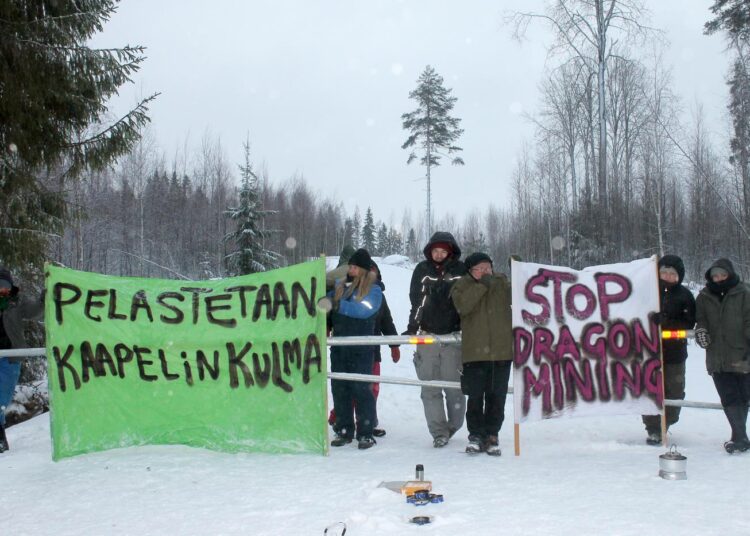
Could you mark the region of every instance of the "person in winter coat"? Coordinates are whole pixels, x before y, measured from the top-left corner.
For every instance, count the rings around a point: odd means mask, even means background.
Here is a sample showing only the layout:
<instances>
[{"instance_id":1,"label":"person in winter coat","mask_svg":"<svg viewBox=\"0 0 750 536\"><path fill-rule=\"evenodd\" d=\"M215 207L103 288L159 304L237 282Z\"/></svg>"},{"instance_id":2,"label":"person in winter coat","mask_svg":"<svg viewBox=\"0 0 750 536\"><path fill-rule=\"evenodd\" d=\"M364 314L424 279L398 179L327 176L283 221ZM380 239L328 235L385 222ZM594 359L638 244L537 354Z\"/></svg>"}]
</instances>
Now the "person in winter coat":
<instances>
[{"instance_id":1,"label":"person in winter coat","mask_svg":"<svg viewBox=\"0 0 750 536\"><path fill-rule=\"evenodd\" d=\"M512 362L511 286L507 277L500 273L494 273L492 261L487 254L479 252L468 256L464 262L468 271L452 288L451 296L461 319L463 372L461 379L462 392L467 395L466 420L469 435L466 453L478 453L484 451L491 455L499 456L501 452L498 440L498 434L504 420L504 413Z\"/></svg>"},{"instance_id":2,"label":"person in winter coat","mask_svg":"<svg viewBox=\"0 0 750 536\"><path fill-rule=\"evenodd\" d=\"M398 335L384 292L385 288L379 268L374 261L372 270L377 276L377 283L383 293L381 306L377 314L375 324L375 335ZM378 427L379 421L377 414L377 401L379 393L379 383L373 383L372 388L375 401L375 418L373 432L374 437L382 437L386 435L386 431ZM381 352L380 346L374 346L374 362L371 374L378 376L380 375ZM390 345L390 355L394 363L398 363L400 359L400 350L398 345ZM335 411L331 409L328 420L329 424L335 427ZM359 414L356 410L355 405L355 413L359 422Z\"/></svg>"},{"instance_id":3,"label":"person in winter coat","mask_svg":"<svg viewBox=\"0 0 750 536\"><path fill-rule=\"evenodd\" d=\"M347 277L337 282L333 291L328 294L331 304L332 336L361 336L374 334L376 318L382 302L382 290L376 283L377 277L371 270L373 261L366 249L359 249L350 257ZM355 433L354 411L351 400L355 401L359 415L359 422L356 431L359 449L366 449L374 446L373 429L375 422L375 403L371 383L332 380L331 385L336 421L334 427L336 437L332 440L331 445L337 447L351 443ZM331 350L331 371L338 372L369 374L373 371L374 351L372 346L333 346Z\"/></svg>"},{"instance_id":4,"label":"person in winter coat","mask_svg":"<svg viewBox=\"0 0 750 536\"><path fill-rule=\"evenodd\" d=\"M449 232L435 232L423 250L426 259L416 266L411 279L410 290L411 309L406 334L444 335L460 331L460 320L450 296L450 288L467 272L464 263L460 261L461 251L454 237ZM465 399L462 393L455 389L445 389L430 387L422 387L421 394L428 429L433 439L433 446L437 448L444 447L452 436L464 425ZM418 346L414 356L414 364L419 380L436 380L459 381L461 372L461 351L459 346L434 344Z\"/></svg>"},{"instance_id":5,"label":"person in winter coat","mask_svg":"<svg viewBox=\"0 0 750 536\"><path fill-rule=\"evenodd\" d=\"M695 300L691 292L682 285L685 273L684 263L681 258L675 255L665 255L659 261L660 312L657 318L662 329L671 330L682 330L693 329L695 322ZM685 398L685 362L688 356L686 339L665 339L662 343L662 353L664 369L664 391L666 399L681 400ZM642 417L647 433L647 445L662 445L661 418L655 415L646 415ZM669 406L665 408L667 428L679 421L680 407Z\"/></svg>"},{"instance_id":6,"label":"person in winter coat","mask_svg":"<svg viewBox=\"0 0 750 536\"><path fill-rule=\"evenodd\" d=\"M706 364L708 372L712 377L731 429L731 439L723 445L728 453L747 451L750 447L746 427L750 394L750 288L740 280L731 262L724 257L715 261L705 274L707 284L700 292L696 301L696 323L695 337L697 344L706 350Z\"/></svg>"},{"instance_id":7,"label":"person in winter coat","mask_svg":"<svg viewBox=\"0 0 750 536\"><path fill-rule=\"evenodd\" d=\"M43 311L44 294L37 301L21 296L20 290L14 283L10 271L0 266L0 453L8 450L9 446L5 432L5 411L12 401L16 385L20 374L21 358L10 358L2 356L2 350L11 349L27 348L23 328L23 320L29 320L38 317Z\"/></svg>"},{"instance_id":8,"label":"person in winter coat","mask_svg":"<svg viewBox=\"0 0 750 536\"><path fill-rule=\"evenodd\" d=\"M375 335L398 335L384 292L385 288L379 268L374 261L372 270L377 276L377 283L383 293L381 306L376 316ZM379 427L379 420L377 414L377 401L379 393L379 383L373 383L372 385L375 402L375 417L373 433L374 437L382 437L386 435L386 431ZM381 352L381 346L374 346L375 353L372 374L380 376ZM398 363L400 359L400 349L398 345L390 345L390 355L393 363Z\"/></svg>"}]
</instances>

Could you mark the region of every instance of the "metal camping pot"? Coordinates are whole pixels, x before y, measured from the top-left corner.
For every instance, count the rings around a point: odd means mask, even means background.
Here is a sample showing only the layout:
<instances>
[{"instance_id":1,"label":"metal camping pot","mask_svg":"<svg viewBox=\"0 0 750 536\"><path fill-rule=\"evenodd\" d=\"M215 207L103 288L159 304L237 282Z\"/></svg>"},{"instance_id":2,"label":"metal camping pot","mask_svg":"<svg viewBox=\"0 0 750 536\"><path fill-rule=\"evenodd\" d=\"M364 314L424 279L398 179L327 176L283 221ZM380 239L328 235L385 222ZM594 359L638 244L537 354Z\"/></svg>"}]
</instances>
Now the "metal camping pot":
<instances>
[{"instance_id":1,"label":"metal camping pot","mask_svg":"<svg viewBox=\"0 0 750 536\"><path fill-rule=\"evenodd\" d=\"M660 455L659 460L660 471L659 472L659 476L668 480L683 480L687 479L686 470L687 458L678 452L675 445L673 445L667 453Z\"/></svg>"}]
</instances>

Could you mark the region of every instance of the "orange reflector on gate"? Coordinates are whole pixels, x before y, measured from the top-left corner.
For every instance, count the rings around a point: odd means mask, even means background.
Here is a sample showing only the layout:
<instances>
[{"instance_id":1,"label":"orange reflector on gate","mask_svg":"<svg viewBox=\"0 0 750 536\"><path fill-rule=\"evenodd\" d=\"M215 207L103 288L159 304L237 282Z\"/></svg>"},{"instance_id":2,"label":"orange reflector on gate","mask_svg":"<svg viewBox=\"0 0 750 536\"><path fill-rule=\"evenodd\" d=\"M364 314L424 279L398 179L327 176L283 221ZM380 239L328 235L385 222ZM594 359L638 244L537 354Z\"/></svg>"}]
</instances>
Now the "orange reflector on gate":
<instances>
[{"instance_id":1,"label":"orange reflector on gate","mask_svg":"<svg viewBox=\"0 0 750 536\"><path fill-rule=\"evenodd\" d=\"M687 330L662 330L662 339L683 339L687 338Z\"/></svg>"},{"instance_id":2,"label":"orange reflector on gate","mask_svg":"<svg viewBox=\"0 0 750 536\"><path fill-rule=\"evenodd\" d=\"M409 344L413 344L417 345L422 344L433 344L435 341L435 339L431 337L410 337L409 340Z\"/></svg>"}]
</instances>

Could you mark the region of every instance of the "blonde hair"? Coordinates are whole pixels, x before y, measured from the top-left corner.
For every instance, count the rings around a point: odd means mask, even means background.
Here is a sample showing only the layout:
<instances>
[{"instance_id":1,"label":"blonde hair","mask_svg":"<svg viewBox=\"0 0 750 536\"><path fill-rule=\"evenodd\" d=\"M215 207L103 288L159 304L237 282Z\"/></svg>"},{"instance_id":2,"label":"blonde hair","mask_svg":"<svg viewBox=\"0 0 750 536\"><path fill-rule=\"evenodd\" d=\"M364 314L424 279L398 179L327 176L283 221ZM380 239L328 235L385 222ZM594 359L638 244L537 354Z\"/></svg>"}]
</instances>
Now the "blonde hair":
<instances>
[{"instance_id":1,"label":"blonde hair","mask_svg":"<svg viewBox=\"0 0 750 536\"><path fill-rule=\"evenodd\" d=\"M353 295L356 291L355 299L361 302L369 293L377 277L374 272L358 267L360 271L358 275L353 278L350 285L346 286L346 280L341 280L337 286L334 293L334 302L338 302L342 299L346 299Z\"/></svg>"}]
</instances>

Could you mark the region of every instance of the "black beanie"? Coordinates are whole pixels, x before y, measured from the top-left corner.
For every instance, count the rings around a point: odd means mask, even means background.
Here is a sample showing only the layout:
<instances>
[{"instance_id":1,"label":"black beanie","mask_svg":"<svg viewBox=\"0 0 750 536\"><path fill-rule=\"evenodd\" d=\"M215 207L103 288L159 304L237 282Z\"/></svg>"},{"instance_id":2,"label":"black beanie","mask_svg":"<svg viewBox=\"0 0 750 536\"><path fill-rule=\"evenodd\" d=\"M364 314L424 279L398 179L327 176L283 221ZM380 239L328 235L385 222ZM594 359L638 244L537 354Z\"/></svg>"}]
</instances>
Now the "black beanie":
<instances>
[{"instance_id":1,"label":"black beanie","mask_svg":"<svg viewBox=\"0 0 750 536\"><path fill-rule=\"evenodd\" d=\"M483 262L489 262L492 266L492 260L486 253L476 252L471 254L465 259L464 263L468 272L470 270L475 266Z\"/></svg>"},{"instance_id":2,"label":"black beanie","mask_svg":"<svg viewBox=\"0 0 750 536\"><path fill-rule=\"evenodd\" d=\"M367 271L370 271L373 265L373 262L369 253L366 249L360 248L353 253L348 262L349 265L355 265L362 268Z\"/></svg>"}]
</instances>

